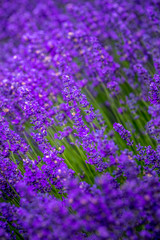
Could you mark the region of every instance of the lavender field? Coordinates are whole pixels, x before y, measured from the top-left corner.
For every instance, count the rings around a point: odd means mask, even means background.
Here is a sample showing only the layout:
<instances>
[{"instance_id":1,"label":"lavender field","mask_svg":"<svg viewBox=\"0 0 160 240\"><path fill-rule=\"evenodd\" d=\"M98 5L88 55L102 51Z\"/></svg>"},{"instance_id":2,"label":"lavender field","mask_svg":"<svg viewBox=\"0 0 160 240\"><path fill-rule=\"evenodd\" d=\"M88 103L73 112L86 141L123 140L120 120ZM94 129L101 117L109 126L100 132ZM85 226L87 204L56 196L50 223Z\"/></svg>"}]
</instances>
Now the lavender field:
<instances>
[{"instance_id":1,"label":"lavender field","mask_svg":"<svg viewBox=\"0 0 160 240\"><path fill-rule=\"evenodd\" d=\"M19 0L0 0L0 240L156 240L160 240L160 0L154 0Z\"/></svg>"}]
</instances>

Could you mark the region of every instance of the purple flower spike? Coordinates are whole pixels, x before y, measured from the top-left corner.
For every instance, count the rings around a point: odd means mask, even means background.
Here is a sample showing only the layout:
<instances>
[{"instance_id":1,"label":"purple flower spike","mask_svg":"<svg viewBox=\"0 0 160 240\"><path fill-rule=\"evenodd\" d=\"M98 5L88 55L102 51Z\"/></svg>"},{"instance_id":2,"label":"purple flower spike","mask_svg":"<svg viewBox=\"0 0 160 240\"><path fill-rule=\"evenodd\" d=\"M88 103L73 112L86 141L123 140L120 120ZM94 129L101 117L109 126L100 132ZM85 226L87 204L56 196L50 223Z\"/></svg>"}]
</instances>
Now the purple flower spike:
<instances>
[{"instance_id":1,"label":"purple flower spike","mask_svg":"<svg viewBox=\"0 0 160 240\"><path fill-rule=\"evenodd\" d=\"M124 128L122 124L118 123L114 123L113 126L114 130L117 132L118 132L122 139L127 141L127 145L131 145L129 146L133 145L133 141L130 140L131 136L130 132Z\"/></svg>"}]
</instances>

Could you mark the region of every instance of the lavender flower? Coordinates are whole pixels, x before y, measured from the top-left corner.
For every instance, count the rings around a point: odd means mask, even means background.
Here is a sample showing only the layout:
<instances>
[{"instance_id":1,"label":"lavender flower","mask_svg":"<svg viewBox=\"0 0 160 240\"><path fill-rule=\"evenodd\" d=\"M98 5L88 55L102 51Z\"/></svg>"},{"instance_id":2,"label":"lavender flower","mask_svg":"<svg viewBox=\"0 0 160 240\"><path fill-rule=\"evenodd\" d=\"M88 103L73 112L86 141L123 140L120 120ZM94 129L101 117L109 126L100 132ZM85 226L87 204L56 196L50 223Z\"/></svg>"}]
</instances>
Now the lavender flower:
<instances>
[{"instance_id":1,"label":"lavender flower","mask_svg":"<svg viewBox=\"0 0 160 240\"><path fill-rule=\"evenodd\" d=\"M114 123L113 126L114 130L117 132L118 132L122 139L127 141L127 145L133 145L133 141L130 140L131 136L130 132L124 128L122 124L118 123Z\"/></svg>"}]
</instances>

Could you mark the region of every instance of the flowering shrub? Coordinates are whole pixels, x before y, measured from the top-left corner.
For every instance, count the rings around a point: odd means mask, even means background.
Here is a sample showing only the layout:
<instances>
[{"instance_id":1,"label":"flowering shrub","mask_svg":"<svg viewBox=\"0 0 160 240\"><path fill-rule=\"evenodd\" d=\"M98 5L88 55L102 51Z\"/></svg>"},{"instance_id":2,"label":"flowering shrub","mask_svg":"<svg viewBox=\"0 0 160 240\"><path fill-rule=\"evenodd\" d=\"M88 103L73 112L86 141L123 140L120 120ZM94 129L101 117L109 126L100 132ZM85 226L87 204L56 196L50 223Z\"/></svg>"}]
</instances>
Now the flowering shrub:
<instances>
[{"instance_id":1,"label":"flowering shrub","mask_svg":"<svg viewBox=\"0 0 160 240\"><path fill-rule=\"evenodd\" d=\"M0 240L69 240L140 240L159 239L160 233L160 103L160 5L158 0L135 1L129 0L90 0L86 1L62 0L57 1L51 0L7 0L1 1L0 18L0 132Z\"/></svg>"}]
</instances>

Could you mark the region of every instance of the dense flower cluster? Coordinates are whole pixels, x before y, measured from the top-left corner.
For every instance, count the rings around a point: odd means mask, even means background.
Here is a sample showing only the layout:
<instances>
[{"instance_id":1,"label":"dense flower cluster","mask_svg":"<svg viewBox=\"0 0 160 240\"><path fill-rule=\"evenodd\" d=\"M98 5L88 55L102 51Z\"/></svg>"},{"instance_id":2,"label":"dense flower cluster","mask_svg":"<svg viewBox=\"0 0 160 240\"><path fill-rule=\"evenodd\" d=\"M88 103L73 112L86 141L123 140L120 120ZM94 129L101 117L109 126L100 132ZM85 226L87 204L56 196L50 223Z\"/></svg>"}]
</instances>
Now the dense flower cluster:
<instances>
[{"instance_id":1,"label":"dense flower cluster","mask_svg":"<svg viewBox=\"0 0 160 240\"><path fill-rule=\"evenodd\" d=\"M159 239L160 233L160 56L159 46L160 40L160 9L159 0L134 1L130 0L90 0L86 1L64 0L6 0L1 2L0 13L0 163L0 239L5 240L106 240L141 240Z\"/></svg>"},{"instance_id":2,"label":"dense flower cluster","mask_svg":"<svg viewBox=\"0 0 160 240\"><path fill-rule=\"evenodd\" d=\"M122 138L122 139L127 141L127 145L132 145L133 143L133 141L132 143L130 139L131 135L130 132L128 130L124 129L123 125L119 123L114 123L113 126L114 130L119 133Z\"/></svg>"}]
</instances>

